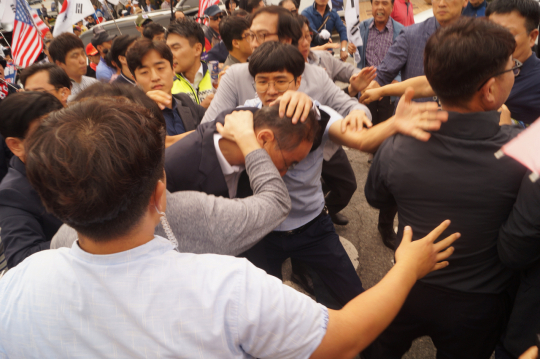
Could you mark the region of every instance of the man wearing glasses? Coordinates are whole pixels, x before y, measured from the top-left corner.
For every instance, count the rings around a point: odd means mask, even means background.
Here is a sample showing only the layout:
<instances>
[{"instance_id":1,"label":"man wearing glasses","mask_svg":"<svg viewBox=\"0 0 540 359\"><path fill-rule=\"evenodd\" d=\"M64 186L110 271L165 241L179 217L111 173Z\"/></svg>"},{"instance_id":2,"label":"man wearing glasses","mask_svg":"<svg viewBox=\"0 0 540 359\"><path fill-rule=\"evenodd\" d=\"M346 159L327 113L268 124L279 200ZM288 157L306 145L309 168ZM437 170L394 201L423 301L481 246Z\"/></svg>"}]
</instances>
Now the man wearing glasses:
<instances>
[{"instance_id":1,"label":"man wearing glasses","mask_svg":"<svg viewBox=\"0 0 540 359\"><path fill-rule=\"evenodd\" d=\"M204 15L208 20L208 26L204 30L205 37L208 41L212 48L213 47L218 44L221 40L220 32L219 29L219 25L224 15L218 5L213 5L209 7L204 11ZM208 51L209 49L205 49Z\"/></svg>"},{"instance_id":2,"label":"man wearing glasses","mask_svg":"<svg viewBox=\"0 0 540 359\"><path fill-rule=\"evenodd\" d=\"M34 64L24 70L21 74L20 79L25 91L35 91L48 92L55 96L66 107L68 97L71 95L71 81L67 74L58 66L51 63L46 64Z\"/></svg>"},{"instance_id":3,"label":"man wearing glasses","mask_svg":"<svg viewBox=\"0 0 540 359\"><path fill-rule=\"evenodd\" d=\"M397 359L403 356L417 337L428 335L434 342L438 357L450 359L489 359L506 325L506 320L511 308L507 292L514 273L500 261L497 246L499 231L513 207L526 169L520 163L508 158L496 159L493 154L522 131L515 126L499 126L500 115L497 111L507 99L511 91L519 66L512 56L516 46L515 38L506 29L492 22L464 17L452 25L442 27L433 34L426 44L424 56L425 73L444 110L448 111L448 121L424 143L398 135L386 141L379 149L371 166L365 187L365 195L369 204L380 209L397 206L399 216L398 239L402 237L405 224L416 228L413 239L421 238L431 224L442 218L451 218L452 224L448 229L463 234L455 246L453 268L425 277L414 286L404 307L391 325L363 354L366 359L374 358Z\"/></svg>"},{"instance_id":4,"label":"man wearing glasses","mask_svg":"<svg viewBox=\"0 0 540 359\"><path fill-rule=\"evenodd\" d=\"M341 243L326 209L320 178L324 158L333 154L341 144L364 151L373 151L388 137L398 132L411 135L416 131L425 134L422 130L439 124L438 119L415 122L406 113L402 116L368 130L354 131L359 125L343 118L338 113L326 106L315 108L307 95L295 92L300 88L306 63L298 48L278 42L267 42L256 49L250 58L249 71L253 78L251 84L258 97L245 102L245 109L253 112L256 137L267 152L284 180L291 198L292 211L282 224L277 223L274 230L245 254L248 259L268 273L281 279L281 267L284 260L290 257L301 261L314 269L341 307L363 291L362 284L352 264ZM217 116L215 121L199 126L195 133L178 142L167 149L165 166L168 191L195 190L230 198L252 195L248 182L242 179L244 160L238 153L238 149L216 133L216 124L234 110L230 108ZM301 107L308 112L308 120L291 125L295 107ZM265 126L257 125L258 109L273 116ZM303 136L301 141L294 132L307 125L312 133ZM281 117L274 103L281 98L279 111L284 111L285 116ZM293 94L297 95L295 102L286 107ZM313 126L315 113L321 117Z\"/></svg>"}]
</instances>

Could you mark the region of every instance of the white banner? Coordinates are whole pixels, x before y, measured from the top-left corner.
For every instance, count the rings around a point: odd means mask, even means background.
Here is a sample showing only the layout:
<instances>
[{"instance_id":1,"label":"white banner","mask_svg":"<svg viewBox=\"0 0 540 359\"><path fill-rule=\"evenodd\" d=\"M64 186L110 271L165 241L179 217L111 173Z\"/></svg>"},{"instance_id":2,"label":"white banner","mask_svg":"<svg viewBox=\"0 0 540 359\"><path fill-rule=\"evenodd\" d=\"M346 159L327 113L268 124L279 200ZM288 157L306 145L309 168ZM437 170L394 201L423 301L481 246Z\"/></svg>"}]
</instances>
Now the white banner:
<instances>
[{"instance_id":1,"label":"white banner","mask_svg":"<svg viewBox=\"0 0 540 359\"><path fill-rule=\"evenodd\" d=\"M88 0L65 0L63 4L59 14L58 14L54 28L53 36L56 37L62 33L66 32L73 33L73 25L79 21L83 20L86 17L94 14L94 9L92 3Z\"/></svg>"},{"instance_id":2,"label":"white banner","mask_svg":"<svg viewBox=\"0 0 540 359\"><path fill-rule=\"evenodd\" d=\"M12 24L14 23L15 15L15 0L0 0L0 22L8 24Z\"/></svg>"},{"instance_id":3,"label":"white banner","mask_svg":"<svg viewBox=\"0 0 540 359\"><path fill-rule=\"evenodd\" d=\"M347 31L348 41L351 42L358 48L363 45L361 34L359 28L360 21L359 18L359 4L358 0L346 0L344 5L346 5L345 12L345 20L347 27ZM359 51L354 52L354 62L359 63L361 59L360 56Z\"/></svg>"}]
</instances>

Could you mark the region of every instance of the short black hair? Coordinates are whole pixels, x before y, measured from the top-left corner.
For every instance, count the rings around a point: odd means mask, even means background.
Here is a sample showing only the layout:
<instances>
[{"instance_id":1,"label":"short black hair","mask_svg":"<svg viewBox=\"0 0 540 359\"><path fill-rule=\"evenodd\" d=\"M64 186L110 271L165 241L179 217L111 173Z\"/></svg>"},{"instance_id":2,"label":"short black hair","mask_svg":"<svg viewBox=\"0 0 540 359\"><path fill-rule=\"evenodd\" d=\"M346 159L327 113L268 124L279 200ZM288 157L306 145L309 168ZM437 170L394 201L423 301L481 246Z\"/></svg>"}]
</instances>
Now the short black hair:
<instances>
[{"instance_id":1,"label":"short black hair","mask_svg":"<svg viewBox=\"0 0 540 359\"><path fill-rule=\"evenodd\" d=\"M319 129L318 121L313 110L310 110L306 121L293 124L292 119L286 116L280 118L279 111L279 104L263 107L255 113L253 119L254 129L263 128L268 128L272 130L277 141L276 147L281 146L280 150L287 151L292 151L303 141L313 142Z\"/></svg>"},{"instance_id":2,"label":"short black hair","mask_svg":"<svg viewBox=\"0 0 540 359\"><path fill-rule=\"evenodd\" d=\"M146 38L153 40L154 36L156 36L165 33L165 30L162 25L152 22L145 26L144 25L143 36Z\"/></svg>"},{"instance_id":3,"label":"short black hair","mask_svg":"<svg viewBox=\"0 0 540 359\"><path fill-rule=\"evenodd\" d=\"M46 63L42 64L36 63L29 67L25 68L20 75L20 79L23 86L26 86L26 82L29 77L34 75L39 72L43 71L47 71L49 75L49 83L55 87L56 89L65 88L71 89L72 83L69 77L64 70L55 64L51 63Z\"/></svg>"},{"instance_id":4,"label":"short black hair","mask_svg":"<svg viewBox=\"0 0 540 359\"><path fill-rule=\"evenodd\" d=\"M198 42L204 47L205 43L205 39L204 32L199 24L193 20L188 18L184 18L172 22L167 29L165 36L167 39L170 34L174 34L178 35L187 39L192 47Z\"/></svg>"},{"instance_id":5,"label":"short black hair","mask_svg":"<svg viewBox=\"0 0 540 359\"><path fill-rule=\"evenodd\" d=\"M61 110L51 113L28 139L26 148L26 167L28 180L39 195L46 210L83 235L97 242L105 242L127 234L137 225L146 212L157 183L164 175L164 148L165 126L144 107L122 98L93 98L77 102Z\"/></svg>"},{"instance_id":6,"label":"short black hair","mask_svg":"<svg viewBox=\"0 0 540 359\"><path fill-rule=\"evenodd\" d=\"M50 44L48 49L49 53L54 62L58 61L65 64L65 59L69 51L80 48L84 50L84 45L81 39L75 35L71 33L62 33L62 34L54 38Z\"/></svg>"},{"instance_id":7,"label":"short black hair","mask_svg":"<svg viewBox=\"0 0 540 359\"><path fill-rule=\"evenodd\" d=\"M458 105L458 106L467 104L478 90L478 86L491 77L504 70L516 46L514 38L508 30L484 18L476 18L462 17L455 23L446 27L440 27L429 39L425 47L424 60L424 72L431 86L443 104Z\"/></svg>"},{"instance_id":8,"label":"short black hair","mask_svg":"<svg viewBox=\"0 0 540 359\"><path fill-rule=\"evenodd\" d=\"M286 71L292 74L295 79L299 77L303 74L305 67L305 59L298 49L298 48L288 44L274 41L268 41L258 46L251 55L248 67L250 73L253 78L260 73L264 73L280 71Z\"/></svg>"},{"instance_id":9,"label":"short black hair","mask_svg":"<svg viewBox=\"0 0 540 359\"><path fill-rule=\"evenodd\" d=\"M259 8L259 6L260 2L264 0L247 0L245 5L245 9L250 15L253 11L254 10Z\"/></svg>"},{"instance_id":10,"label":"short black hair","mask_svg":"<svg viewBox=\"0 0 540 359\"><path fill-rule=\"evenodd\" d=\"M493 0L487 7L485 14L486 18L495 13L502 14L507 14L516 11L520 13L520 15L524 17L526 21L525 25L527 29L528 33L536 29L538 29L540 21L540 4L534 0Z\"/></svg>"},{"instance_id":11,"label":"short black hair","mask_svg":"<svg viewBox=\"0 0 540 359\"><path fill-rule=\"evenodd\" d=\"M301 27L296 19L291 12L284 8L277 6L273 5L259 8L251 17L250 27L253 20L258 16L262 14L266 13L278 16L278 23L277 30L279 39L290 38L292 41L292 45L298 46L298 41L302 36L302 32Z\"/></svg>"},{"instance_id":12,"label":"short black hair","mask_svg":"<svg viewBox=\"0 0 540 359\"><path fill-rule=\"evenodd\" d=\"M5 98L0 104L0 112L3 116L0 116L0 134L5 138L12 137L22 139L26 137L30 125L35 121L52 112L63 108L62 103L53 95L47 92L28 91L13 94Z\"/></svg>"},{"instance_id":13,"label":"short black hair","mask_svg":"<svg viewBox=\"0 0 540 359\"><path fill-rule=\"evenodd\" d=\"M114 39L111 48L108 53L110 55L110 59L121 69L121 63L118 56L126 56L127 49L131 44L137 40L137 36L125 35L120 35Z\"/></svg>"},{"instance_id":14,"label":"short black hair","mask_svg":"<svg viewBox=\"0 0 540 359\"><path fill-rule=\"evenodd\" d=\"M143 57L151 51L154 50L163 58L169 62L172 69L173 63L173 55L170 49L164 42L160 41L152 41L145 38L142 38L137 40L131 48L127 51L126 56L128 66L130 71L135 78L135 69L142 67L142 61Z\"/></svg>"},{"instance_id":15,"label":"short black hair","mask_svg":"<svg viewBox=\"0 0 540 359\"><path fill-rule=\"evenodd\" d=\"M224 43L228 51L233 51L233 46L232 44L233 40L242 40L242 36L245 31L249 29L249 24L248 20L242 17L234 16L228 16L223 18L219 25L219 29L223 43Z\"/></svg>"},{"instance_id":16,"label":"short black hair","mask_svg":"<svg viewBox=\"0 0 540 359\"><path fill-rule=\"evenodd\" d=\"M84 90L77 94L75 101L79 101L91 98L103 97L108 98L118 98L123 97L148 109L154 116L157 119L165 125L165 120L162 112L157 103L148 97L139 87L123 83L115 83L109 84L98 82L84 89Z\"/></svg>"}]
</instances>

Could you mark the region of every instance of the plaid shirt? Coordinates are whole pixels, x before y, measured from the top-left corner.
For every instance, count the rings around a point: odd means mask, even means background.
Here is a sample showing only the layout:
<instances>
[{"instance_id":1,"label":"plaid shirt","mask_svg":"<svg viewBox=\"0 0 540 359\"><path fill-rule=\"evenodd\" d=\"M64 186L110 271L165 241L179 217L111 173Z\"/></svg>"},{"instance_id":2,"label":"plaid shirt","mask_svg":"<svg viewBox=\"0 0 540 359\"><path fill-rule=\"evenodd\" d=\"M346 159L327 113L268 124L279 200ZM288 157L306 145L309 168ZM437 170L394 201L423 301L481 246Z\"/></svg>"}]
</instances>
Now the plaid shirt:
<instances>
[{"instance_id":1,"label":"plaid shirt","mask_svg":"<svg viewBox=\"0 0 540 359\"><path fill-rule=\"evenodd\" d=\"M428 39L437 29L440 26L434 16L422 22L405 28L389 49L384 59L377 69L377 74L376 81L382 86L390 84L401 70L402 81L410 78L424 75L423 60L424 49ZM424 98L415 100L419 102L433 101L433 98Z\"/></svg>"},{"instance_id":2,"label":"plaid shirt","mask_svg":"<svg viewBox=\"0 0 540 359\"><path fill-rule=\"evenodd\" d=\"M385 27L381 32L375 25L375 21L372 22L369 28L368 40L366 46L366 66L374 66L378 67L383 60L388 50L392 44L393 40L393 25L390 16Z\"/></svg>"}]
</instances>

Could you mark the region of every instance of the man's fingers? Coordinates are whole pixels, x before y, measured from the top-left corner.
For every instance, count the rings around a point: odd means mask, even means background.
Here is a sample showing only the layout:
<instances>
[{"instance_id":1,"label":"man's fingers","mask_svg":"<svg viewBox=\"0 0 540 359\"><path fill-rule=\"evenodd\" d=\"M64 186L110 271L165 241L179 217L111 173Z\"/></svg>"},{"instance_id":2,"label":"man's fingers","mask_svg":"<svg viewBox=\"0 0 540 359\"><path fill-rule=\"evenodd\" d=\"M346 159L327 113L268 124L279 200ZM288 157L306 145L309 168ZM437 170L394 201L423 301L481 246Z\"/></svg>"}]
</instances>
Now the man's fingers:
<instances>
[{"instance_id":1,"label":"man's fingers","mask_svg":"<svg viewBox=\"0 0 540 359\"><path fill-rule=\"evenodd\" d=\"M292 112L292 116L288 117L292 117L293 123L297 123L301 118L305 107L306 101L305 97L301 96L295 96L297 99L296 106L292 109L290 105L288 109L288 113Z\"/></svg>"},{"instance_id":2,"label":"man's fingers","mask_svg":"<svg viewBox=\"0 0 540 359\"><path fill-rule=\"evenodd\" d=\"M434 249L439 252L444 249L450 247L457 239L461 237L461 234L457 232L453 234L438 242L434 244Z\"/></svg>"},{"instance_id":3,"label":"man's fingers","mask_svg":"<svg viewBox=\"0 0 540 359\"><path fill-rule=\"evenodd\" d=\"M445 220L437 227L428 234L425 238L427 240L433 242L447 229L451 222L450 220Z\"/></svg>"},{"instance_id":4,"label":"man's fingers","mask_svg":"<svg viewBox=\"0 0 540 359\"><path fill-rule=\"evenodd\" d=\"M223 125L219 122L217 122L216 125L216 129L218 132L219 133L223 135L224 129Z\"/></svg>"},{"instance_id":5,"label":"man's fingers","mask_svg":"<svg viewBox=\"0 0 540 359\"><path fill-rule=\"evenodd\" d=\"M415 128L411 131L410 135L418 140L423 141L421 142L426 142L430 139L431 135L430 133L425 131L420 128Z\"/></svg>"},{"instance_id":6,"label":"man's fingers","mask_svg":"<svg viewBox=\"0 0 540 359\"><path fill-rule=\"evenodd\" d=\"M307 119L311 110L313 105L311 101L306 101L301 119L301 122L305 122Z\"/></svg>"},{"instance_id":7,"label":"man's fingers","mask_svg":"<svg viewBox=\"0 0 540 359\"><path fill-rule=\"evenodd\" d=\"M290 93L286 92L283 96L281 96L279 108L279 116L282 117L285 115L285 111L289 102L290 98Z\"/></svg>"},{"instance_id":8,"label":"man's fingers","mask_svg":"<svg viewBox=\"0 0 540 359\"><path fill-rule=\"evenodd\" d=\"M445 262L441 262L436 264L435 265L432 269L431 271L435 271L446 267L450 264L449 263L448 261L443 261Z\"/></svg>"},{"instance_id":9,"label":"man's fingers","mask_svg":"<svg viewBox=\"0 0 540 359\"><path fill-rule=\"evenodd\" d=\"M441 252L436 255L436 262L440 262L445 260L451 256L454 252L454 247L450 247L445 250Z\"/></svg>"},{"instance_id":10,"label":"man's fingers","mask_svg":"<svg viewBox=\"0 0 540 359\"><path fill-rule=\"evenodd\" d=\"M408 87L405 92L403 97L404 101L404 102L409 104L411 103L415 92L413 88L412 87Z\"/></svg>"},{"instance_id":11,"label":"man's fingers","mask_svg":"<svg viewBox=\"0 0 540 359\"><path fill-rule=\"evenodd\" d=\"M410 226L406 226L404 229L401 243L411 243L412 239L412 236L413 232L411 227Z\"/></svg>"},{"instance_id":12,"label":"man's fingers","mask_svg":"<svg viewBox=\"0 0 540 359\"><path fill-rule=\"evenodd\" d=\"M299 100L298 96L291 96L290 100L289 100L286 112L287 117L291 117L293 123L297 123L300 116L299 115L295 116L296 111Z\"/></svg>"}]
</instances>

